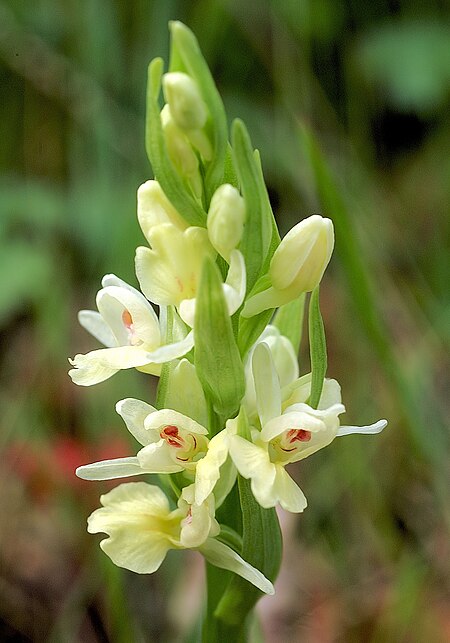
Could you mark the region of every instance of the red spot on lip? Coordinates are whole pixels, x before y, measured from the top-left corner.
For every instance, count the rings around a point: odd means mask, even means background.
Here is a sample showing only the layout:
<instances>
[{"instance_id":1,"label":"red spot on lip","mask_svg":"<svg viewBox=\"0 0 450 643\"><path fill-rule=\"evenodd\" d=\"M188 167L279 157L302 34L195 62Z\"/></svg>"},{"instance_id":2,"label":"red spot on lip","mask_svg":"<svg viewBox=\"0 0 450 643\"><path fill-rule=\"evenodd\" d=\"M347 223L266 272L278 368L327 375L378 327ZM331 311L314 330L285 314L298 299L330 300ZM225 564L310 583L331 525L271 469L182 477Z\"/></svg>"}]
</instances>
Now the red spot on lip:
<instances>
[{"instance_id":1,"label":"red spot on lip","mask_svg":"<svg viewBox=\"0 0 450 643\"><path fill-rule=\"evenodd\" d=\"M165 440L171 446L176 448L180 448L184 446L184 440L179 435L179 430L177 426L173 425L166 425L160 433L160 437Z\"/></svg>"},{"instance_id":2,"label":"red spot on lip","mask_svg":"<svg viewBox=\"0 0 450 643\"><path fill-rule=\"evenodd\" d=\"M311 432L304 429L290 429L287 433L287 437L292 444L297 441L302 442L309 442L312 436Z\"/></svg>"}]
</instances>

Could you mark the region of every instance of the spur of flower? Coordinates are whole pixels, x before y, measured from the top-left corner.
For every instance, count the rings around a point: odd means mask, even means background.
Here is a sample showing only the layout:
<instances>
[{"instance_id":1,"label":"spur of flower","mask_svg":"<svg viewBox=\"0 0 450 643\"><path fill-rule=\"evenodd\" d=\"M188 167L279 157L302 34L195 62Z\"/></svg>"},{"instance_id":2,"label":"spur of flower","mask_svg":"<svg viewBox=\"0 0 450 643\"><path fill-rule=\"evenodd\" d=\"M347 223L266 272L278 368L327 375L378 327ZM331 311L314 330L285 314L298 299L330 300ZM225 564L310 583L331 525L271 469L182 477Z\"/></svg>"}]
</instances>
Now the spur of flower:
<instances>
[{"instance_id":1,"label":"spur of flower","mask_svg":"<svg viewBox=\"0 0 450 643\"><path fill-rule=\"evenodd\" d=\"M88 532L93 533L105 533L109 536L100 542L100 546L116 565L138 573L153 573L159 568L169 550L193 549L198 551L213 565L233 572L243 577L263 592L270 594L274 593L273 585L263 574L241 558L238 553L217 539L220 533L220 527L214 516L214 499L212 495L200 505L193 504L193 486L184 487L176 509L171 509L168 498L159 487L142 482L122 484L100 498L102 507L94 511L88 519Z\"/></svg>"},{"instance_id":2,"label":"spur of flower","mask_svg":"<svg viewBox=\"0 0 450 643\"><path fill-rule=\"evenodd\" d=\"M382 431L387 424L386 420L381 420L370 426L340 426L339 415L346 411L342 403L339 384L334 380L325 380L318 410L313 408L305 402L309 396L308 377L299 379L297 389L293 385L288 406L282 404L282 393L270 348L262 341L255 348L252 360L252 367L256 393L256 400L260 429L254 427L251 432L252 442L239 435L232 435L229 439L229 449L232 460L240 474L251 481L252 492L261 506L266 508L273 507L279 504L285 509L292 512L302 512L308 503L303 493L285 470L286 465L303 459L331 443L335 437L357 433L373 434ZM306 394L304 401L299 401Z\"/></svg>"},{"instance_id":3,"label":"spur of flower","mask_svg":"<svg viewBox=\"0 0 450 643\"><path fill-rule=\"evenodd\" d=\"M163 335L159 320L151 305L139 291L114 275L106 275L102 281L102 288L97 294L96 300L98 311L82 310L79 314L79 323L106 347L83 354L79 354L69 361L75 367L68 372L75 384L87 386L104 381L122 369L137 368L144 372L156 375L160 374L161 364L182 356L191 350L194 344L194 337L192 331L179 341L164 346Z\"/></svg>"}]
</instances>

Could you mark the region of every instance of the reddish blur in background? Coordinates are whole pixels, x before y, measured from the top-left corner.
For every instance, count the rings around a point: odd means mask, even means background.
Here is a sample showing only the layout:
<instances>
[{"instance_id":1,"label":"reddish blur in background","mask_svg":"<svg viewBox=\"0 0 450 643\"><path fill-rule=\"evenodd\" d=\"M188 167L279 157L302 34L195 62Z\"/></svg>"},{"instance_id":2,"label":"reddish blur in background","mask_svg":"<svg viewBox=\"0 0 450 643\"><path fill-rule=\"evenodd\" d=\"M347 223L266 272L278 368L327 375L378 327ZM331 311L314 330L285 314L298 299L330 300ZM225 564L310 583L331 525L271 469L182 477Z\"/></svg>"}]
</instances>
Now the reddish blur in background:
<instances>
[{"instance_id":1,"label":"reddish blur in background","mask_svg":"<svg viewBox=\"0 0 450 643\"><path fill-rule=\"evenodd\" d=\"M153 378L129 371L91 389L78 388L68 379L66 357L98 346L76 323L77 309L92 308L102 275L111 271L134 284L133 249L143 241L135 217L135 189L151 175L143 144L146 67L152 56L168 56L168 19L181 19L195 31L231 117L242 116L261 155L274 209L282 232L316 211L334 219L337 247L321 289L329 349L329 374L342 382L347 424L365 424L387 416L390 426L378 438L349 437L314 455L291 470L308 497L309 507L301 517L284 516L286 559L274 599L262 601L260 609L267 642L333 643L442 642L450 640L449 443L446 377L449 318L448 196L450 183L449 124L450 34L443 1L327 0L202 0L192 3L170 0L34 0L0 0L0 68L2 93L0 125L0 404L0 641L14 642L109 642L198 641L197 619L201 596L201 564L193 554L173 553L155 575L142 577L116 569L98 548L99 537L86 534L86 519L109 485L79 481L72 472L77 465L109 456L133 454L136 449L114 409L115 401L130 396L152 401ZM309 370L306 347L300 351L301 373Z\"/></svg>"}]
</instances>

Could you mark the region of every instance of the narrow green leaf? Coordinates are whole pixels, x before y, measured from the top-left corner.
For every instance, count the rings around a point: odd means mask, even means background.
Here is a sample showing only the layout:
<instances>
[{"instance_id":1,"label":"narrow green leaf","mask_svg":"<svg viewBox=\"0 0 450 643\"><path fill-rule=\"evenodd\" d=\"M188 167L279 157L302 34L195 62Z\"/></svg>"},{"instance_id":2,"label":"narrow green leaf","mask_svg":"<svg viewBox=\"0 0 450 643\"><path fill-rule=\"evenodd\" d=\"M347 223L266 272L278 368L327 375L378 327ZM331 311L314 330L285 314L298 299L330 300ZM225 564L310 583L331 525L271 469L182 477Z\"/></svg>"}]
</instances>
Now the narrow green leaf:
<instances>
[{"instance_id":1,"label":"narrow green leaf","mask_svg":"<svg viewBox=\"0 0 450 643\"><path fill-rule=\"evenodd\" d=\"M226 115L222 100L213 79L208 66L201 52L196 38L190 29L178 21L171 21L170 28L172 37L171 70L177 70L181 68L194 78L200 90L201 95L209 110L211 131L214 154L211 162L206 164L205 186L207 194L207 206L217 187L222 183L224 171L224 165L227 146L228 133Z\"/></svg>"},{"instance_id":2,"label":"narrow green leaf","mask_svg":"<svg viewBox=\"0 0 450 643\"><path fill-rule=\"evenodd\" d=\"M192 225L205 226L206 222L206 214L195 199L174 167L168 155L161 123L158 100L161 86L161 79L163 71L163 62L161 58L155 58L150 64L148 70L147 98L146 133L146 148L148 157L152 166L155 177L160 183L167 197L188 223Z\"/></svg>"},{"instance_id":3,"label":"narrow green leaf","mask_svg":"<svg viewBox=\"0 0 450 643\"><path fill-rule=\"evenodd\" d=\"M218 268L211 260L206 260L203 269L197 298L194 330L195 334L195 366L206 396L211 402L216 413L224 420L235 415L244 394L245 384L243 367L238 348L233 333L232 326L222 288L222 282Z\"/></svg>"},{"instance_id":4,"label":"narrow green leaf","mask_svg":"<svg viewBox=\"0 0 450 643\"><path fill-rule=\"evenodd\" d=\"M327 367L327 357L326 342L323 322L320 310L319 297L319 285L312 291L309 306L309 331L310 349L311 371L311 391L309 404L313 408L317 408L319 403Z\"/></svg>"},{"instance_id":5,"label":"narrow green leaf","mask_svg":"<svg viewBox=\"0 0 450 643\"><path fill-rule=\"evenodd\" d=\"M302 294L299 298L280 307L275 316L273 323L280 331L280 333L288 338L292 344L297 354L299 350L302 336L304 313L306 294Z\"/></svg>"},{"instance_id":6,"label":"narrow green leaf","mask_svg":"<svg viewBox=\"0 0 450 643\"><path fill-rule=\"evenodd\" d=\"M267 578L274 581L278 573L281 562L282 552L282 537L277 515L275 509L263 509L254 498L249 481L238 475L238 482L243 524L242 551L242 558L261 571ZM244 623L247 616L262 595L260 591L241 577L234 575L215 611L216 618L231 626ZM250 439L250 430L245 412L242 408L239 415L238 433L246 439Z\"/></svg>"},{"instance_id":7,"label":"narrow green leaf","mask_svg":"<svg viewBox=\"0 0 450 643\"><path fill-rule=\"evenodd\" d=\"M240 249L245 258L247 273L247 293L251 290L262 273L262 269L273 237L273 226L271 213L267 206L267 194L259 163L256 161L251 141L245 126L241 120L237 119L233 122L232 131L232 141L234 164L240 183L243 196L245 200L247 217L243 235L240 245Z\"/></svg>"},{"instance_id":8,"label":"narrow green leaf","mask_svg":"<svg viewBox=\"0 0 450 643\"><path fill-rule=\"evenodd\" d=\"M262 275L269 271L270 262L276 249L280 243L280 236L277 224L273 213L264 177L260 155L258 150L254 150L254 157L259 171L262 200L264 204L266 213L265 216L271 221L272 231L271 241L270 242L268 251L262 269Z\"/></svg>"}]
</instances>

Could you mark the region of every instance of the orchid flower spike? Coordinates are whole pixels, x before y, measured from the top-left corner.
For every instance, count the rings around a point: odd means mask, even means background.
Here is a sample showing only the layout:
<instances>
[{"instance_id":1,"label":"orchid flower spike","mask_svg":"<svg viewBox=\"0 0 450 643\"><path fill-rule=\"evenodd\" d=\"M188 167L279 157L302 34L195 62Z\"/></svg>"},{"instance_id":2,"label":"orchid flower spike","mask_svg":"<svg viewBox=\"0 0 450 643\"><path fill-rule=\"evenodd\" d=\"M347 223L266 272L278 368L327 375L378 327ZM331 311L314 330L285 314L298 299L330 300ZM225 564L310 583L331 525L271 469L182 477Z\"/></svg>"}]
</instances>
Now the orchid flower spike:
<instances>
[{"instance_id":1,"label":"orchid flower spike","mask_svg":"<svg viewBox=\"0 0 450 643\"><path fill-rule=\"evenodd\" d=\"M206 229L198 227L190 227L183 231L169 222L152 227L148 234L151 249L140 246L136 252L136 273L143 292L149 300L159 305L175 305L183 321L192 328L194 324L195 312L195 301L204 260L208 257L215 259L216 253L209 241ZM241 305L245 295L246 283L245 263L242 254L235 249L231 254L228 274L223 289L230 315L234 313Z\"/></svg>"},{"instance_id":2,"label":"orchid flower spike","mask_svg":"<svg viewBox=\"0 0 450 643\"><path fill-rule=\"evenodd\" d=\"M262 431L252 430L252 443L238 435L232 436L230 440L230 455L237 469L242 476L251 480L252 493L263 508L275 507L278 503L285 509L292 512L302 512L307 504L305 496L285 470L285 465L303 459L331 443L336 436L357 433L373 434L382 431L387 424L386 420L381 420L373 425L361 427L340 426L339 415L346 411L342 404L339 384L334 380L325 380L324 387L318 409L314 409L304 402L292 404L283 410L280 385L277 373L269 347L262 341L255 348L252 360L252 368L255 385L257 409Z\"/></svg>"},{"instance_id":3,"label":"orchid flower spike","mask_svg":"<svg viewBox=\"0 0 450 643\"><path fill-rule=\"evenodd\" d=\"M192 331L181 340L167 345L163 344L160 323L151 305L140 292L114 275L106 275L101 282L103 287L98 293L96 299L98 311L82 310L78 315L80 324L107 348L92 351L86 354L79 354L69 361L75 367L68 372L75 384L88 386L104 381L122 369L134 368L150 374L159 375L162 364L184 355L191 350L194 344L194 336Z\"/></svg>"},{"instance_id":4,"label":"orchid flower spike","mask_svg":"<svg viewBox=\"0 0 450 643\"><path fill-rule=\"evenodd\" d=\"M88 533L105 533L109 536L100 542L100 546L116 565L141 574L155 572L161 565L169 549L193 549L198 551L212 564L240 575L266 594L274 594L273 585L264 575L241 558L236 552L215 538L220 534L220 527L214 517L214 500L211 495L201 506L193 504L193 486L184 488L176 509L171 510L168 499L160 488L143 482L121 484L100 498L102 507L94 511L88 519Z\"/></svg>"}]
</instances>

